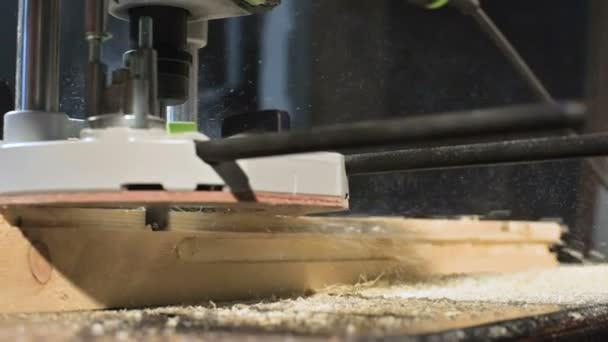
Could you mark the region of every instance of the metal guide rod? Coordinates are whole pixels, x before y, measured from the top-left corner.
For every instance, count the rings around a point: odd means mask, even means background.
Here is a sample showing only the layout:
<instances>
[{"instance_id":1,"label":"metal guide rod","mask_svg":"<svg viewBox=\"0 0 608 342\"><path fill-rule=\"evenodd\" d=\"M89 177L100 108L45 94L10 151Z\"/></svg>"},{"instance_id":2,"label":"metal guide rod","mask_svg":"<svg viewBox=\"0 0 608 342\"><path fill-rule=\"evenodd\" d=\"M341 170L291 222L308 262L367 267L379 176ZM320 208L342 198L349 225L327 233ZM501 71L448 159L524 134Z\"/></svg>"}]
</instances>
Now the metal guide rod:
<instances>
[{"instance_id":1,"label":"metal guide rod","mask_svg":"<svg viewBox=\"0 0 608 342\"><path fill-rule=\"evenodd\" d=\"M61 0L19 0L19 7L17 49L16 98L16 110L22 111L59 112L60 40Z\"/></svg>"},{"instance_id":2,"label":"metal guide rod","mask_svg":"<svg viewBox=\"0 0 608 342\"><path fill-rule=\"evenodd\" d=\"M511 43L482 8L477 0L464 0L465 4L461 0L461 7L466 14L471 15L481 28L502 52L504 55L523 78L539 100L550 102L555 101L543 84Z\"/></svg>"},{"instance_id":3,"label":"metal guide rod","mask_svg":"<svg viewBox=\"0 0 608 342\"><path fill-rule=\"evenodd\" d=\"M327 126L307 130L278 133L196 142L197 153L199 157L208 162L212 162L259 157L354 148L358 148L419 141L424 141L430 139L458 137L528 129L545 129L571 126L581 123L586 109L584 105L574 102L526 105L448 113L434 114L403 119L362 122Z\"/></svg>"},{"instance_id":4,"label":"metal guide rod","mask_svg":"<svg viewBox=\"0 0 608 342\"><path fill-rule=\"evenodd\" d=\"M86 0L85 27L86 25L86 38L89 43L89 61L101 61L101 44L111 36L107 32L108 0Z\"/></svg>"},{"instance_id":5,"label":"metal guide rod","mask_svg":"<svg viewBox=\"0 0 608 342\"><path fill-rule=\"evenodd\" d=\"M85 16L86 37L89 47L89 59L86 74L86 96L87 116L91 117L100 115L102 111L103 93L105 87L107 67L102 61L102 48L103 42L111 36L107 32L108 0L86 0L86 11Z\"/></svg>"},{"instance_id":6,"label":"metal guide rod","mask_svg":"<svg viewBox=\"0 0 608 342\"><path fill-rule=\"evenodd\" d=\"M349 176L358 175L423 170L452 168L512 163L540 162L545 161L604 156L608 155L608 133L574 136L553 137L484 143L426 148L421 148L375 153L369 153L346 156L346 171Z\"/></svg>"},{"instance_id":7,"label":"metal guide rod","mask_svg":"<svg viewBox=\"0 0 608 342\"><path fill-rule=\"evenodd\" d=\"M135 128L144 129L149 127L148 122L148 115L153 114L158 114L157 77L156 68L157 63L156 52L153 48L153 28L154 24L152 18L148 17L140 17L139 23L138 49L130 58L130 62L134 78L132 83L133 87L133 105L132 109L135 120Z\"/></svg>"},{"instance_id":8,"label":"metal guide rod","mask_svg":"<svg viewBox=\"0 0 608 342\"><path fill-rule=\"evenodd\" d=\"M555 101L547 89L516 49L491 19L483 9L478 0L459 0L462 10L473 17L483 30L501 51L535 94L538 99L547 102L551 102ZM590 164L592 171L598 178L603 180L604 185L608 184L606 180L606 176L600 172L601 168L598 167L597 160L586 160L585 162ZM569 130L569 134L576 135L577 131Z\"/></svg>"}]
</instances>

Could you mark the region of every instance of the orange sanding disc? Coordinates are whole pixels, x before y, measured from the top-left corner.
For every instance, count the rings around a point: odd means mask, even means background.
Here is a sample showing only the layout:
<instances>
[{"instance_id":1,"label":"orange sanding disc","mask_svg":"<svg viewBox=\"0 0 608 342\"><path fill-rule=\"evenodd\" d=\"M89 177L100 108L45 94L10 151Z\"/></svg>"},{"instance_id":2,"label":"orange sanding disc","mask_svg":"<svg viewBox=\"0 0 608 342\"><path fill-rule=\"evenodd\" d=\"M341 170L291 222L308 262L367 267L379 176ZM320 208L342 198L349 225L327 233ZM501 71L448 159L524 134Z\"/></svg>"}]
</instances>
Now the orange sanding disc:
<instances>
[{"instance_id":1,"label":"orange sanding disc","mask_svg":"<svg viewBox=\"0 0 608 342\"><path fill-rule=\"evenodd\" d=\"M80 207L135 207L151 205L162 205L190 207L216 208L225 210L246 211L256 211L273 213L297 215L348 210L348 199L340 197L312 195L296 195L266 192L244 193L237 194L224 191L201 191L183 192L161 191L117 191L115 192L83 192L35 193L8 195L0 195L0 206L57 206Z\"/></svg>"}]
</instances>

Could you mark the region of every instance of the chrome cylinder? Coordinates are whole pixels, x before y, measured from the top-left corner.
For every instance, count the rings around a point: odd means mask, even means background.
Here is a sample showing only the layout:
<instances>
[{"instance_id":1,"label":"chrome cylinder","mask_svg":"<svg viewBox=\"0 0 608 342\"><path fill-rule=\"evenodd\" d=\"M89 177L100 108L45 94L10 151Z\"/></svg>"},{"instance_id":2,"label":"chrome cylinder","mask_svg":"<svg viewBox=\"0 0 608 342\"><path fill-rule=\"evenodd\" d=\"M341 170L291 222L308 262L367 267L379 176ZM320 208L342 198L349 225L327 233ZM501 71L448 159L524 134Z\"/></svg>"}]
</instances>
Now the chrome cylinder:
<instances>
[{"instance_id":1,"label":"chrome cylinder","mask_svg":"<svg viewBox=\"0 0 608 342\"><path fill-rule=\"evenodd\" d=\"M158 90L157 65L157 60L156 51L152 48L153 40L153 20L149 17L141 17L139 23L139 31L138 48L130 57L129 61L131 72L133 90L132 95L132 113L135 118L135 128L148 128L148 115L152 115L159 116Z\"/></svg>"},{"instance_id":2,"label":"chrome cylinder","mask_svg":"<svg viewBox=\"0 0 608 342\"><path fill-rule=\"evenodd\" d=\"M107 68L104 63L97 61L88 62L86 73L86 101L87 117L97 116L103 113L104 105L104 100L103 96L106 84L106 78Z\"/></svg>"},{"instance_id":3,"label":"chrome cylinder","mask_svg":"<svg viewBox=\"0 0 608 342\"><path fill-rule=\"evenodd\" d=\"M86 0L86 19L85 24L86 28L87 40L98 40L103 41L109 37L107 30L108 5L108 0Z\"/></svg>"},{"instance_id":4,"label":"chrome cylinder","mask_svg":"<svg viewBox=\"0 0 608 342\"><path fill-rule=\"evenodd\" d=\"M107 32L108 0L86 0L85 23L86 39L89 45L89 60L86 73L86 99L87 117L99 116L103 111L103 95L106 85L106 78L107 68L102 59L102 48L103 42L111 36Z\"/></svg>"},{"instance_id":5,"label":"chrome cylinder","mask_svg":"<svg viewBox=\"0 0 608 342\"><path fill-rule=\"evenodd\" d=\"M61 0L19 0L18 37L16 88L16 109L22 111L59 112L60 45Z\"/></svg>"}]
</instances>

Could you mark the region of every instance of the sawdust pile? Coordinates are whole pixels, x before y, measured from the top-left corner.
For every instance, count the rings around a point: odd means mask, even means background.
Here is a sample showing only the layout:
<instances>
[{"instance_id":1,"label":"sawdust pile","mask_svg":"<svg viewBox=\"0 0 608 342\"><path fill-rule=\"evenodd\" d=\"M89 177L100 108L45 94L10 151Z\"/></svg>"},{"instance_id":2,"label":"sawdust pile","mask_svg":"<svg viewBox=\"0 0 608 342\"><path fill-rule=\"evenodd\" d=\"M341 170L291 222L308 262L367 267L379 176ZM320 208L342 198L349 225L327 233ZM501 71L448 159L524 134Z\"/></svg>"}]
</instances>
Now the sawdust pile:
<instances>
[{"instance_id":1,"label":"sawdust pile","mask_svg":"<svg viewBox=\"0 0 608 342\"><path fill-rule=\"evenodd\" d=\"M565 267L561 269L501 275L443 276L421 282L407 282L383 279L355 286L333 287L308 297L283 299L275 298L253 303L207 303L192 307L173 307L139 310L86 312L80 313L0 316L0 339L40 338L60 340L67 338L88 339L94 337L129 341L144 338L155 340L173 340L176 336L187 337L199 336L203 332L208 340L239 336L254 336L253 340L294 334L311 338L333 336L366 336L407 335L434 332L543 313L554 312L560 309L592 304L608 303L608 266L588 266L584 267Z\"/></svg>"},{"instance_id":2,"label":"sawdust pile","mask_svg":"<svg viewBox=\"0 0 608 342\"><path fill-rule=\"evenodd\" d=\"M360 290L362 296L407 299L447 299L460 302L465 301L501 303L547 304L564 305L590 305L600 303L608 303L608 266L602 265L588 266L566 266L556 270L550 269L499 275L451 276L438 277L428 281L408 284L399 282L392 286L374 286Z\"/></svg>"}]
</instances>

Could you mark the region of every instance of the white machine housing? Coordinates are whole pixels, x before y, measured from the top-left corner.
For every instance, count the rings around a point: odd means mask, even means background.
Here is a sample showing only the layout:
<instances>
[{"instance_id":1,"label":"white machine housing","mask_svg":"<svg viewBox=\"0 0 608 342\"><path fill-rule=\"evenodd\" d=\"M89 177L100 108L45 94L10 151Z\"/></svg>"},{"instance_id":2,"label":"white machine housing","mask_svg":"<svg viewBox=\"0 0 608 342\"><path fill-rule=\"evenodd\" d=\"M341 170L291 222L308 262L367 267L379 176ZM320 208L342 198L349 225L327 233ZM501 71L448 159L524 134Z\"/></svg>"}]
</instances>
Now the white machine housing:
<instances>
[{"instance_id":1,"label":"white machine housing","mask_svg":"<svg viewBox=\"0 0 608 342\"><path fill-rule=\"evenodd\" d=\"M259 158L224 162L213 164L206 163L196 152L196 141L209 140L202 133L176 133L165 130L161 116L155 118L161 124L136 126L95 126L89 121L75 120L58 111L58 92L45 91L59 86L59 37L60 0L20 0L20 54L18 70L25 70L17 77L22 105L5 116L5 142L0 141L0 196L89 192L120 192L143 186L173 192L189 192L211 189L237 193L262 192L289 195L316 195L344 199L348 198L348 187L343 156L336 153L315 153ZM195 52L206 43L206 23L197 21L249 14L258 6L277 5L277 0L243 0L243 7L231 0L124 0L118 1L90 0L91 23L86 35L90 45L89 77L100 82L92 82L91 90L102 90L108 85L100 75L105 74L105 67L101 60L101 45L106 37L104 21L108 12L125 19L130 8L141 6L165 6L180 7L190 12L190 33L187 42ZM130 80L131 92L124 92L139 102L132 106L138 110L131 117L148 120L156 83L156 53L152 45L153 20L148 17L140 20L139 47L132 54L130 69L126 71ZM47 41L30 52L26 42L30 41ZM184 106L183 110L196 118L196 106ZM191 83L196 86L198 73L194 70ZM35 29L46 25L53 30ZM190 102L196 103L196 97L191 95Z\"/></svg>"},{"instance_id":2,"label":"white machine housing","mask_svg":"<svg viewBox=\"0 0 608 342\"><path fill-rule=\"evenodd\" d=\"M336 153L315 153L241 160L231 163L222 163L213 166L202 161L196 154L194 140L207 140L203 134L187 134L172 136L159 129L139 130L127 128L109 128L96 130L84 129L80 139L56 141L17 143L0 143L0 161L3 166L0 175L0 194L19 194L49 192L108 191L121 191L132 185L160 185L166 191L193 191L202 186L221 187L224 191L239 192L271 192L295 195L316 195L346 198L349 194L343 156ZM247 176L244 180L240 175L240 171Z\"/></svg>"}]
</instances>

